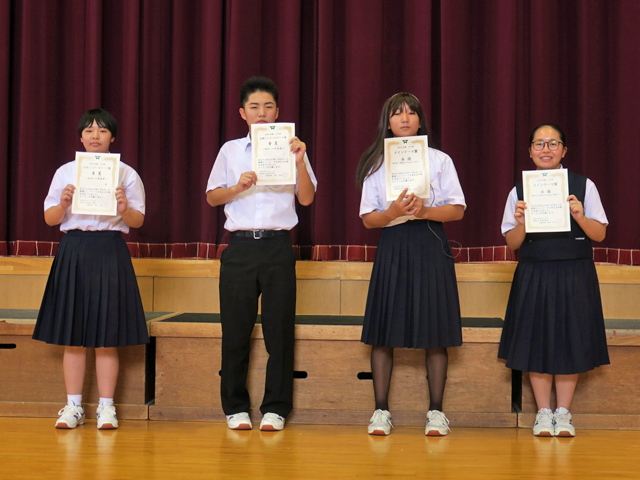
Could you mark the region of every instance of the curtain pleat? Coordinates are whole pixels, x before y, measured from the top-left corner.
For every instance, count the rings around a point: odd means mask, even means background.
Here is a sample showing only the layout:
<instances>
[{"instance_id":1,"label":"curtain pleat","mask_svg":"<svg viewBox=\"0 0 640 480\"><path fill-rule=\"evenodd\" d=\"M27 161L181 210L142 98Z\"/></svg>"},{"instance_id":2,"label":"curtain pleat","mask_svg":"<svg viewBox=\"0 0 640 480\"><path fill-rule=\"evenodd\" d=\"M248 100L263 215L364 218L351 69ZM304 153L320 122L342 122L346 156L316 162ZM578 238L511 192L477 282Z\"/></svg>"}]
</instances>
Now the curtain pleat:
<instances>
[{"instance_id":1,"label":"curtain pleat","mask_svg":"<svg viewBox=\"0 0 640 480\"><path fill-rule=\"evenodd\" d=\"M127 236L130 242L165 243L226 243L223 209L208 207L203 192L216 155L224 142L247 134L247 127L238 114L240 84L253 74L272 77L279 86L280 121L296 122L298 136L305 142L320 186L313 206L299 208L300 223L292 238L297 245L377 245L379 230L366 230L358 217L360 194L353 181L360 155L373 142L383 101L397 91L411 91L421 100L433 132L433 142L453 158L468 204L464 220L446 225L449 238L468 248L503 244L500 226L506 196L523 171L534 167L527 150L530 131L537 123L552 122L563 126L568 136L568 152L562 165L595 181L611 224L603 247L640 248L640 217L640 170L637 166L637 135L640 119L640 3L635 0L595 0L575 3L564 0L334 0L62 0L1 0L0 7L0 241L58 241L62 234L42 221L43 202L55 170L81 149L75 126L84 111L99 105L115 114L120 129L112 149L141 174L147 193L146 225Z\"/></svg>"}]
</instances>

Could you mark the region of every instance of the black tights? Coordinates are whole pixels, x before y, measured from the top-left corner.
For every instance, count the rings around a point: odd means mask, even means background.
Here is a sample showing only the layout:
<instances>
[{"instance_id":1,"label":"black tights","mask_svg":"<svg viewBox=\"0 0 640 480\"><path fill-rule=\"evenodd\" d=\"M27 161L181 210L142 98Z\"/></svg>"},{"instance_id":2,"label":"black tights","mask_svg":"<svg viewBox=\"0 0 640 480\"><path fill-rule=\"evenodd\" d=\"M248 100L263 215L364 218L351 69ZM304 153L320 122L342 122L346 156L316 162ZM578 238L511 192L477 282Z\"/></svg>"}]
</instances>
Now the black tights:
<instances>
[{"instance_id":1,"label":"black tights","mask_svg":"<svg viewBox=\"0 0 640 480\"><path fill-rule=\"evenodd\" d=\"M393 348L389 347L373 346L371 353L371 363L376 409L389 410L388 399L392 370L393 370ZM429 410L438 410L442 411L442 405L448 366L448 353L446 347L426 349L426 367L430 398L430 403Z\"/></svg>"}]
</instances>

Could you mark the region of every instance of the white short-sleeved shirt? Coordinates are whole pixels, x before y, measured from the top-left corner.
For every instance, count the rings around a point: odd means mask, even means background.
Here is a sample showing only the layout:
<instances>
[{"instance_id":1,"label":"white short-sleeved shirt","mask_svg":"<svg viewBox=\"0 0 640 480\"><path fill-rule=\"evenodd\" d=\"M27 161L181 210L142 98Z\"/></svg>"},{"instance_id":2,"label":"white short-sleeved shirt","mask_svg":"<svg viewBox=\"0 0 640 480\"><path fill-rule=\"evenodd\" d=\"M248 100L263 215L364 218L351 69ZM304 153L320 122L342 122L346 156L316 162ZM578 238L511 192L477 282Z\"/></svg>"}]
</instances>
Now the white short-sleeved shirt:
<instances>
[{"instance_id":1,"label":"white short-sleeved shirt","mask_svg":"<svg viewBox=\"0 0 640 480\"><path fill-rule=\"evenodd\" d=\"M115 216L97 215L72 214L70 206L66 212L60 225L60 230L64 232L76 229L87 231L95 231L112 230L128 233L129 227L118 212ZM131 167L120 161L119 176L119 186L124 187L124 191L127 198L129 208L145 214L145 193L143 184L137 172ZM66 186L75 182L75 162L71 161L57 169L53 179L47 196L44 202L44 211L59 204L62 192Z\"/></svg>"},{"instance_id":2,"label":"white short-sleeved shirt","mask_svg":"<svg viewBox=\"0 0 640 480\"><path fill-rule=\"evenodd\" d=\"M230 231L243 230L290 230L299 222L295 208L295 195L298 190L297 179L295 185L269 186L263 185L259 186L253 185L248 189L234 197L225 204L224 211L226 216L225 229ZM206 192L219 188L228 188L236 185L242 173L252 170L252 151L250 134L245 137L226 142L222 147L213 166L206 188ZM304 159L305 165L315 189L317 182L308 158L305 152Z\"/></svg>"},{"instance_id":3,"label":"white short-sleeved shirt","mask_svg":"<svg viewBox=\"0 0 640 480\"><path fill-rule=\"evenodd\" d=\"M585 197L583 206L584 210L584 215L588 218L599 222L608 226L608 220L606 215L597 189L594 183L588 178L586 182ZM509 231L516 227L518 223L514 216L517 202L518 200L516 186L509 193L505 207L501 228L503 236Z\"/></svg>"},{"instance_id":4,"label":"white short-sleeved shirt","mask_svg":"<svg viewBox=\"0 0 640 480\"><path fill-rule=\"evenodd\" d=\"M429 147L430 175L431 190L429 199L424 201L425 206L437 207L450 204L466 206L464 195L452 159L445 153ZM360 217L372 212L383 212L389 208L392 202L387 200L384 165L364 180L359 213ZM413 214L396 218L384 227L397 225L416 218Z\"/></svg>"}]
</instances>

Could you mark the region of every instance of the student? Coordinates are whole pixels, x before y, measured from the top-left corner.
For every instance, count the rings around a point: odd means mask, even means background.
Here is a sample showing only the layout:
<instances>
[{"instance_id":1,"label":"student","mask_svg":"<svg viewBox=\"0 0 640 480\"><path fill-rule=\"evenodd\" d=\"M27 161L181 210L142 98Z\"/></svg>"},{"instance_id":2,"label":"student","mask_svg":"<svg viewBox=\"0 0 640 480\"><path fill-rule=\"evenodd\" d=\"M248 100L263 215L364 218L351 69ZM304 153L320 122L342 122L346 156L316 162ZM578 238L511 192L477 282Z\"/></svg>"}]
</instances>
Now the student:
<instances>
[{"instance_id":1,"label":"student","mask_svg":"<svg viewBox=\"0 0 640 480\"><path fill-rule=\"evenodd\" d=\"M118 425L113 399L119 371L118 347L148 343L149 339L140 295L128 248L121 234L128 233L130 227L139 228L144 223L145 199L143 184L134 169L120 162L119 185L116 190L117 212L116 216L73 214L70 208L75 190L74 181L75 162L71 161L57 170L44 203L46 223L51 226L60 225L60 230L66 233L55 256L44 294L33 336L37 340L64 346L63 367L68 404L59 412L56 428L69 429L84 424L85 418L82 397L86 365L86 348L95 348L96 370L100 398L97 410L97 429L116 429ZM110 113L98 108L86 112L80 120L77 130L86 152L107 153L117 134L117 123Z\"/></svg>"},{"instance_id":2,"label":"student","mask_svg":"<svg viewBox=\"0 0 640 480\"><path fill-rule=\"evenodd\" d=\"M569 170L569 203L571 215L571 232L526 234L524 225L527 206L523 200L522 181L511 190L505 208L502 225L502 232L509 247L514 250L521 248L508 302L498 356L506 361L506 367L528 372L538 409L533 434L537 436L575 436L575 430L569 410L578 380L579 374L609 363L603 315L597 275L593 259L591 240L599 242L605 238L608 221L594 182ZM538 170L550 170L562 168L561 162L568 150L564 132L555 124L542 124L534 129L530 137L529 154ZM551 390L555 382L558 409L551 411Z\"/></svg>"},{"instance_id":3,"label":"student","mask_svg":"<svg viewBox=\"0 0 640 480\"><path fill-rule=\"evenodd\" d=\"M266 349L269 355L266 371L265 391L260 410L263 415L260 430L283 430L286 416L292 411L296 291L295 256L288 231L298 223L295 207L296 196L301 205L308 206L313 202L317 183L306 154L306 145L295 136L291 141L291 151L295 154L297 171L297 185L269 186L256 186L257 176L252 169L251 125L259 123L274 123L278 117L278 91L274 82L264 77L252 77L243 84L240 91L240 115L249 127L249 135L226 143L221 149L211 171L206 191L207 201L213 207L224 204L226 217L225 228L231 232L229 244L222 254L220 272L220 305L222 332L221 398L229 429L251 429L249 394L246 385L249 360L251 334L256 321L258 306L258 298L261 294L262 326Z\"/></svg>"},{"instance_id":4,"label":"student","mask_svg":"<svg viewBox=\"0 0 640 480\"><path fill-rule=\"evenodd\" d=\"M375 435L388 435L392 426L388 402L389 389L393 365L393 349L399 347L426 349L426 362L430 399L428 415L425 435L445 435L449 432L448 420L441 410L448 366L448 348L462 344L460 311L453 257L442 223L462 219L466 206L463 193L451 157L433 148L428 149L430 168L430 200L426 202L405 190L394 202L387 201L383 163L384 138L426 135L428 128L421 104L413 94L397 93L388 99L383 106L376 140L363 154L357 169L356 180L362 191L360 215L366 228L382 228L369 288L362 337L363 342L372 346L371 361L375 399L375 412L371 418L367 433Z\"/></svg>"}]
</instances>

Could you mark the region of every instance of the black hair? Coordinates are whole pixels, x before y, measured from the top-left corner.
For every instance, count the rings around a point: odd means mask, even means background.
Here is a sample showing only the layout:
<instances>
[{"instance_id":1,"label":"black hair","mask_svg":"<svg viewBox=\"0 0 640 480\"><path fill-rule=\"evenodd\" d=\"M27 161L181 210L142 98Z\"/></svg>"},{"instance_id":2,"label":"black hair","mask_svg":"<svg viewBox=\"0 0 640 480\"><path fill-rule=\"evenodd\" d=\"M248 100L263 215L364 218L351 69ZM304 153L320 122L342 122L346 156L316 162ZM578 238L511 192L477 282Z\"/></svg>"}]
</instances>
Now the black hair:
<instances>
[{"instance_id":1,"label":"black hair","mask_svg":"<svg viewBox=\"0 0 640 480\"><path fill-rule=\"evenodd\" d=\"M388 99L383 106L379 122L377 135L375 141L362 155L356 171L356 183L359 188L362 188L365 179L381 168L383 160L384 139L394 137L393 133L389 127L389 120L391 115L396 112L401 111L405 103L410 110L418 115L420 127L415 135L428 135L429 139L431 140L431 133L425 117L423 109L418 99L415 95L404 92L400 92L395 94Z\"/></svg>"},{"instance_id":2,"label":"black hair","mask_svg":"<svg viewBox=\"0 0 640 480\"><path fill-rule=\"evenodd\" d=\"M557 131L561 141L564 147L567 147L564 131L558 125L550 123L543 123L534 128L530 136L530 146L533 141L535 134L538 130L544 127L549 127Z\"/></svg>"},{"instance_id":3,"label":"black hair","mask_svg":"<svg viewBox=\"0 0 640 480\"><path fill-rule=\"evenodd\" d=\"M271 79L264 77L251 77L244 82L240 90L240 101L242 109L247 101L250 95L256 92L265 92L271 94L277 107L278 103L278 90L276 84Z\"/></svg>"},{"instance_id":4,"label":"black hair","mask_svg":"<svg viewBox=\"0 0 640 480\"><path fill-rule=\"evenodd\" d=\"M81 118L78 125L78 133L80 137L82 137L82 133L85 128L92 126L95 121L99 127L108 129L111 133L114 139L117 135L117 122L111 114L102 108L87 110Z\"/></svg>"}]
</instances>

